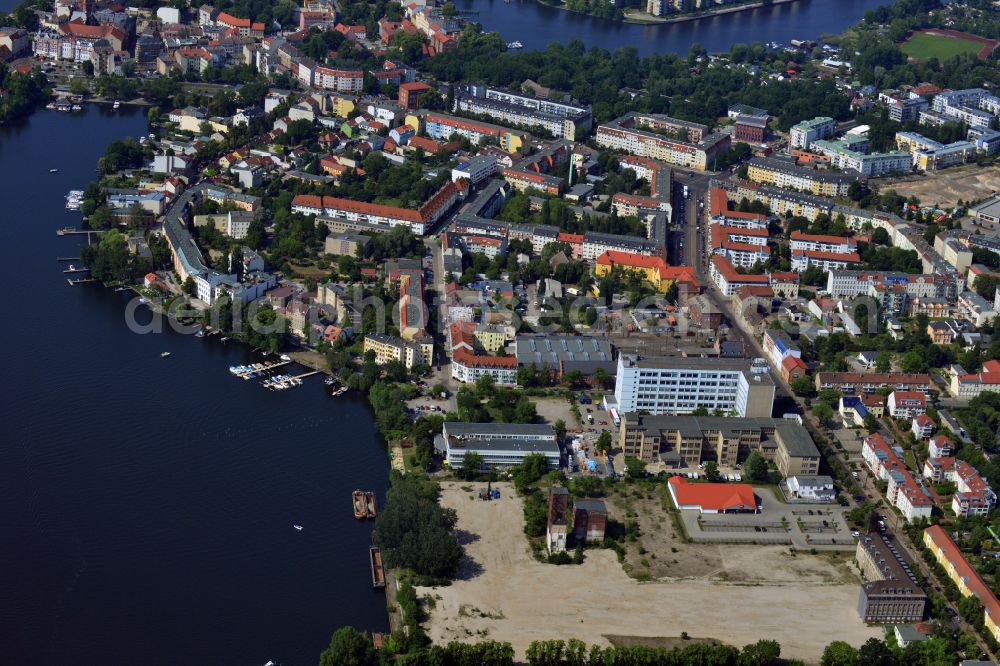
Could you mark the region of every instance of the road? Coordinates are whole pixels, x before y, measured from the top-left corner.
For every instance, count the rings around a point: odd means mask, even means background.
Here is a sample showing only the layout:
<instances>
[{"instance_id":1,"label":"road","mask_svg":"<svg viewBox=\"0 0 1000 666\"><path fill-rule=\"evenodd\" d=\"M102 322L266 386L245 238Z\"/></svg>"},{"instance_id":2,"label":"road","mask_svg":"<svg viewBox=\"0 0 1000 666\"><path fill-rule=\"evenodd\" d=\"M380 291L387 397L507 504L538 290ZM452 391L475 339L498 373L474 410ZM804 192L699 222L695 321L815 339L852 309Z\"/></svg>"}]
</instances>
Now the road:
<instances>
[{"instance_id":1,"label":"road","mask_svg":"<svg viewBox=\"0 0 1000 666\"><path fill-rule=\"evenodd\" d=\"M755 356L766 357L758 340L734 318L729 301L721 295L708 274L706 250L703 245L704 239L708 237L708 218L700 213L696 201L701 200L708 188L708 180L682 177L680 182L687 182L691 191L691 199L686 211L685 243L687 247L686 257L689 263L695 266L697 278L706 286L705 293L730 322L732 332L740 336ZM935 592L942 593L942 583L919 555L919 549L911 543L905 531L900 528L900 516L891 510L886 512L888 531L893 534L911 562L919 568L930 586ZM807 409L804 401L796 397L789 384L778 374L772 373L776 388L794 400L803 416L803 421L812 436L816 439L816 434L822 427ZM958 627L974 636L981 650L993 659L988 647L974 628L958 615L956 606L948 601L948 606L952 611ZM823 453L829 462L837 461L846 470L851 470L847 453L826 445ZM862 473L862 481L866 492L877 502L883 499L880 489L865 469ZM853 505L857 505L852 496L849 501Z\"/></svg>"}]
</instances>

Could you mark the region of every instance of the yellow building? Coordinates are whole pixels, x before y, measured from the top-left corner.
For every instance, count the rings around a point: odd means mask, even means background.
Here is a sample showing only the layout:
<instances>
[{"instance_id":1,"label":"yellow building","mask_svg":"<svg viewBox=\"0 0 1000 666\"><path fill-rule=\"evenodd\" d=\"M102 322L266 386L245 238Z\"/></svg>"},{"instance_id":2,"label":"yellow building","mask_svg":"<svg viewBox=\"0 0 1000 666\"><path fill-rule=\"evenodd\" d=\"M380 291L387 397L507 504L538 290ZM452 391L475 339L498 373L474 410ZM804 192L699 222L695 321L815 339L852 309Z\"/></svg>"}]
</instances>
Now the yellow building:
<instances>
[{"instance_id":1,"label":"yellow building","mask_svg":"<svg viewBox=\"0 0 1000 666\"><path fill-rule=\"evenodd\" d=\"M660 257L647 256L617 251L609 250L600 255L595 262L594 274L598 277L603 277L612 273L615 268L630 273L640 273L648 284L660 293L666 293L674 283L678 281L698 285L692 268L688 266L670 266Z\"/></svg>"},{"instance_id":2,"label":"yellow building","mask_svg":"<svg viewBox=\"0 0 1000 666\"><path fill-rule=\"evenodd\" d=\"M473 332L476 341L484 350L490 353L496 353L505 346L507 339L506 332L503 327L487 325L478 325Z\"/></svg>"},{"instance_id":3,"label":"yellow building","mask_svg":"<svg viewBox=\"0 0 1000 666\"><path fill-rule=\"evenodd\" d=\"M383 365L392 360L400 361L408 370L419 364L431 365L433 359L433 346L429 338L416 342L408 342L396 337L377 333L365 335L363 349L365 353L372 351L375 355L375 361L377 365Z\"/></svg>"},{"instance_id":4,"label":"yellow building","mask_svg":"<svg viewBox=\"0 0 1000 666\"><path fill-rule=\"evenodd\" d=\"M332 108L333 114L338 117L348 118L356 108L354 99L350 97L339 95L331 95L333 105Z\"/></svg>"},{"instance_id":5,"label":"yellow building","mask_svg":"<svg viewBox=\"0 0 1000 666\"><path fill-rule=\"evenodd\" d=\"M957 587L963 597L976 596L984 609L984 626L996 640L1000 640L1000 602L965 557L945 530L940 525L934 525L924 530L924 544Z\"/></svg>"},{"instance_id":6,"label":"yellow building","mask_svg":"<svg viewBox=\"0 0 1000 666\"><path fill-rule=\"evenodd\" d=\"M748 164L747 177L754 182L772 185L781 188L792 188L815 195L832 197L846 196L848 187L854 178L847 175L827 170L817 170L798 166L789 161L777 158L768 157L766 158L753 158Z\"/></svg>"}]
</instances>

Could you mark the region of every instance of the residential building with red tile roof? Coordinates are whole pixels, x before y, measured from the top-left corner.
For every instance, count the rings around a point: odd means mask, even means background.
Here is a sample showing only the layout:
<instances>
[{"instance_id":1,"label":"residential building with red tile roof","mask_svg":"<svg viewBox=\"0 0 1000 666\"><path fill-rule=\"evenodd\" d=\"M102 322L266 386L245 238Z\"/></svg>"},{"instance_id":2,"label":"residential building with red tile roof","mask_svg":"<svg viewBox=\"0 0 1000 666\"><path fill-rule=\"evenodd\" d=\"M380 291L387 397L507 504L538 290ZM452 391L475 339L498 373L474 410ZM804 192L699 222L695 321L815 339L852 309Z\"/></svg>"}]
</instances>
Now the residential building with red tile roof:
<instances>
[{"instance_id":1,"label":"residential building with red tile roof","mask_svg":"<svg viewBox=\"0 0 1000 666\"><path fill-rule=\"evenodd\" d=\"M917 415L926 413L926 396L923 392L915 391L901 391L897 390L888 396L887 405L890 415L894 418L915 418Z\"/></svg>"},{"instance_id":2,"label":"residential building with red tile roof","mask_svg":"<svg viewBox=\"0 0 1000 666\"><path fill-rule=\"evenodd\" d=\"M997 496L985 479L968 463L950 456L928 458L924 466L923 475L936 483L949 481L955 484L956 490L952 498L951 509L957 516L986 515L996 506Z\"/></svg>"},{"instance_id":3,"label":"residential building with red tile roof","mask_svg":"<svg viewBox=\"0 0 1000 666\"><path fill-rule=\"evenodd\" d=\"M956 544L940 525L934 525L924 530L924 545L929 549L936 560L945 570L950 579L955 583L963 597L976 596L983 608L985 628L995 640L1000 640L1000 603L992 591L963 555Z\"/></svg>"},{"instance_id":4,"label":"residential building with red tile roof","mask_svg":"<svg viewBox=\"0 0 1000 666\"><path fill-rule=\"evenodd\" d=\"M669 266L663 258L609 250L605 252L596 259L594 272L599 278L610 274L616 268L623 271L641 273L647 283L661 293L666 293L675 282L681 282L697 286L697 280L693 268L689 266Z\"/></svg>"},{"instance_id":5,"label":"residential building with red tile roof","mask_svg":"<svg viewBox=\"0 0 1000 666\"><path fill-rule=\"evenodd\" d=\"M710 261L710 274L717 286L724 296L732 296L739 287L750 285L768 285L768 279L767 275L742 274L737 271L729 259L719 254L714 254Z\"/></svg>"},{"instance_id":6,"label":"residential building with red tile roof","mask_svg":"<svg viewBox=\"0 0 1000 666\"><path fill-rule=\"evenodd\" d=\"M909 522L922 517L930 518L933 508L933 502L924 488L907 467L905 462L891 442L877 432L865 438L862 448L862 457L875 476L881 480L886 480L888 484L886 498L891 504L897 507Z\"/></svg>"},{"instance_id":7,"label":"residential building with red tile roof","mask_svg":"<svg viewBox=\"0 0 1000 666\"><path fill-rule=\"evenodd\" d=\"M950 390L954 397L970 398L975 397L985 391L1000 392L1000 360L992 359L983 363L981 372L962 375L954 375L951 380Z\"/></svg>"},{"instance_id":8,"label":"residential building with red tile roof","mask_svg":"<svg viewBox=\"0 0 1000 666\"><path fill-rule=\"evenodd\" d=\"M861 258L856 252L846 253L839 253L808 250L792 249L792 270L803 272L813 265L826 272L836 270L846 270L853 264L861 263Z\"/></svg>"},{"instance_id":9,"label":"residential building with red tile roof","mask_svg":"<svg viewBox=\"0 0 1000 666\"><path fill-rule=\"evenodd\" d=\"M767 217L762 214L737 211L730 209L727 191L720 187L709 188L708 197L709 202L708 211L708 216L711 224L718 224L731 227L763 229L767 229Z\"/></svg>"}]
</instances>

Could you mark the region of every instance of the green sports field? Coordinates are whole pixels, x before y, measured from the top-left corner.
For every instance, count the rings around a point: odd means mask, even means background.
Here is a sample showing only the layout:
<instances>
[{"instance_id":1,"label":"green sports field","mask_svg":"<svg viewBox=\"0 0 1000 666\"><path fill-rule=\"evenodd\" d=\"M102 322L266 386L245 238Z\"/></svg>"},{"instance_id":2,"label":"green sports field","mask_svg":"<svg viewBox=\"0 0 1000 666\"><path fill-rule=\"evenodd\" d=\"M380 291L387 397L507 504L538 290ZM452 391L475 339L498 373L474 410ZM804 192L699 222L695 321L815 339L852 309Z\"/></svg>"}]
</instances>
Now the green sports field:
<instances>
[{"instance_id":1,"label":"green sports field","mask_svg":"<svg viewBox=\"0 0 1000 666\"><path fill-rule=\"evenodd\" d=\"M965 54L975 55L983 48L983 44L978 42L949 36L940 36L923 33L916 33L899 47L908 57L923 60L935 58L943 61L955 56Z\"/></svg>"}]
</instances>

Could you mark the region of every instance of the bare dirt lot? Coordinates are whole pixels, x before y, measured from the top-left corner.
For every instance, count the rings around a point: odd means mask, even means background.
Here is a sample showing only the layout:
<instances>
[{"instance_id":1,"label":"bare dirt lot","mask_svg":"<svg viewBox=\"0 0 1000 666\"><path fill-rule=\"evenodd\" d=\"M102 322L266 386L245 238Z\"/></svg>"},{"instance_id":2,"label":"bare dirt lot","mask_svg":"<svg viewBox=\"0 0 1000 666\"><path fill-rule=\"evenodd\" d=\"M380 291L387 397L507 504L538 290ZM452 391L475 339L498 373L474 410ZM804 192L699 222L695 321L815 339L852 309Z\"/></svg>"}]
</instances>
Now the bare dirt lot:
<instances>
[{"instance_id":1,"label":"bare dirt lot","mask_svg":"<svg viewBox=\"0 0 1000 666\"><path fill-rule=\"evenodd\" d=\"M959 199L965 202L987 198L995 191L1000 190L1000 166L980 167L972 164L930 173L926 175L900 180L894 179L878 180L879 190L884 192L890 189L905 197L916 196L923 205L938 205L944 207L954 207Z\"/></svg>"},{"instance_id":2,"label":"bare dirt lot","mask_svg":"<svg viewBox=\"0 0 1000 666\"><path fill-rule=\"evenodd\" d=\"M485 502L477 499L478 484L443 483L442 505L458 510L458 529L465 535L468 558L460 578L449 587L419 589L420 595L431 599L427 629L433 641L492 639L510 642L521 657L532 640L575 638L608 645L609 637L675 638L686 632L691 636L717 639L740 647L764 637L780 641L783 656L816 661L831 637L830 627L836 627L836 637L860 646L867 638L880 636L878 628L867 627L857 617L858 582L843 582L846 577L841 567L808 555L783 555L781 547L691 545L666 541L673 529L669 519L662 526L651 526L640 540L650 556L656 552L657 560L679 560L664 569L672 577L645 584L627 576L611 550L588 550L583 565L554 566L535 561L524 536L521 503L509 486L500 483L501 499ZM654 527L665 535L662 542L649 537Z\"/></svg>"}]
</instances>

